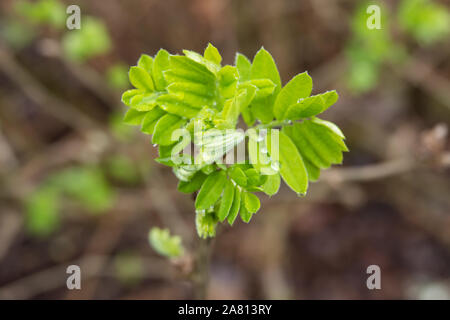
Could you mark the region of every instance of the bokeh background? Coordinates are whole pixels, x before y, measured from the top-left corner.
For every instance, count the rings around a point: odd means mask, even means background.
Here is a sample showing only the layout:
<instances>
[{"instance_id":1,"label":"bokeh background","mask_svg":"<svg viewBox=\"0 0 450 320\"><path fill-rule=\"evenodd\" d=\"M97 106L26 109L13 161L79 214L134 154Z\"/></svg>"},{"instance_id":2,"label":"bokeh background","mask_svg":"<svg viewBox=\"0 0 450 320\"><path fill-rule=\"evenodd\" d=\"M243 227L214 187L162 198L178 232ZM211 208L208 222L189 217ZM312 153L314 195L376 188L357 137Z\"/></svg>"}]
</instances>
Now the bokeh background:
<instances>
[{"instance_id":1,"label":"bokeh background","mask_svg":"<svg viewBox=\"0 0 450 320\"><path fill-rule=\"evenodd\" d=\"M252 58L261 45L272 53L284 82L306 69L313 77L315 93L336 89L341 96L337 104L325 112L323 118L335 122L344 131L350 152L345 154L343 166L333 167L311 186L306 198L299 198L284 185L272 199L262 196L262 208L249 225L241 222L221 227L213 244L207 298L220 299L450 299L450 159L447 129L450 118L450 1L420 0L379 1L333 0L110 0L106 1L0 0L0 299L183 299L195 297L188 274L199 242L195 231L193 198L176 190L177 180L169 168L152 161L158 155L148 136L121 122L126 108L120 103L120 93L128 88L127 70L143 52L153 56L161 47L178 54L183 48L202 52L209 41L219 48L226 64L233 64L236 50ZM148 230L156 225L182 237L186 255L181 259L168 259L157 254L148 243ZM81 7L82 29L72 32L65 27L67 5L76 4ZM73 263L82 269L82 291L66 289L66 268ZM369 30L366 26L368 4L381 6L382 30ZM381 268L381 290L366 289L366 268L373 263Z\"/></svg>"}]
</instances>

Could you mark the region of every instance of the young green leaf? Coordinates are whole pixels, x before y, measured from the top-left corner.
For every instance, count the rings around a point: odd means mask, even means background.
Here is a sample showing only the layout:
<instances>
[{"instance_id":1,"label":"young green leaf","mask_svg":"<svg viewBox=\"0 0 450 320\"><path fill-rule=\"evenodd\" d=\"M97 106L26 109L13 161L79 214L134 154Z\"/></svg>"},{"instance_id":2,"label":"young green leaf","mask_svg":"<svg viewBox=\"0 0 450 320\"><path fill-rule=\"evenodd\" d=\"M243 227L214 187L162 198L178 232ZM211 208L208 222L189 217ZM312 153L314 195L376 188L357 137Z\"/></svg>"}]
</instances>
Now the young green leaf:
<instances>
[{"instance_id":1,"label":"young green leaf","mask_svg":"<svg viewBox=\"0 0 450 320\"><path fill-rule=\"evenodd\" d=\"M224 171L215 171L208 176L202 186L197 197L195 202L195 206L197 210L204 210L208 209L214 205L221 195L224 189L225 184L227 180L226 175Z\"/></svg>"},{"instance_id":2,"label":"young green leaf","mask_svg":"<svg viewBox=\"0 0 450 320\"><path fill-rule=\"evenodd\" d=\"M163 91L166 89L167 83L164 77L164 71L168 70L170 66L169 60L170 54L165 50L164 49L160 49L155 57L152 68L152 75L154 82L156 91Z\"/></svg>"},{"instance_id":3,"label":"young green leaf","mask_svg":"<svg viewBox=\"0 0 450 320\"><path fill-rule=\"evenodd\" d=\"M273 108L276 97L280 91L281 87L281 81L279 73L275 63L271 55L262 47L257 53L254 58L253 63L251 69L251 79L268 79L272 81L276 86L272 95L257 102L253 103L251 109L254 115L258 118L264 123L270 122L273 118Z\"/></svg>"},{"instance_id":4,"label":"young green leaf","mask_svg":"<svg viewBox=\"0 0 450 320\"><path fill-rule=\"evenodd\" d=\"M251 74L251 67L252 65L248 58L243 55L244 54L237 53L235 59L235 64L239 74L239 81L243 82L249 80L250 80Z\"/></svg>"},{"instance_id":5,"label":"young green leaf","mask_svg":"<svg viewBox=\"0 0 450 320\"><path fill-rule=\"evenodd\" d=\"M277 172L276 174L268 175L267 178L266 182L262 185L262 191L268 195L271 196L277 193L279 189L281 180L280 176Z\"/></svg>"},{"instance_id":6,"label":"young green leaf","mask_svg":"<svg viewBox=\"0 0 450 320\"><path fill-rule=\"evenodd\" d=\"M153 62L154 62L153 58L148 55L144 54L142 54L138 61L137 66L143 69L150 75L152 74L153 66Z\"/></svg>"},{"instance_id":7,"label":"young green leaf","mask_svg":"<svg viewBox=\"0 0 450 320\"><path fill-rule=\"evenodd\" d=\"M244 195L244 205L248 212L253 214L257 212L260 208L260 202L259 198L255 195L249 192L245 192Z\"/></svg>"},{"instance_id":8,"label":"young green leaf","mask_svg":"<svg viewBox=\"0 0 450 320\"><path fill-rule=\"evenodd\" d=\"M236 186L235 191L234 197L233 199L233 203L227 218L229 225L231 225L232 226L239 212L239 210L241 206L241 195L242 193L240 188Z\"/></svg>"},{"instance_id":9,"label":"young green leaf","mask_svg":"<svg viewBox=\"0 0 450 320\"><path fill-rule=\"evenodd\" d=\"M312 96L305 98L300 99L296 104L289 106L285 116L286 119L295 120L314 116L323 112L327 109L332 105L338 101L338 95L334 89L333 91L329 91L322 94Z\"/></svg>"},{"instance_id":10,"label":"young green leaf","mask_svg":"<svg viewBox=\"0 0 450 320\"><path fill-rule=\"evenodd\" d=\"M294 104L296 104L299 99L303 99L309 96L312 90L312 80L308 73L304 72L296 76L290 81L285 85L278 95L275 102L274 110L274 114L277 119L280 120L286 119L286 115L289 107Z\"/></svg>"},{"instance_id":11,"label":"young green leaf","mask_svg":"<svg viewBox=\"0 0 450 320\"><path fill-rule=\"evenodd\" d=\"M202 171L197 171L190 181L180 181L177 188L180 191L188 194L199 190L207 177Z\"/></svg>"},{"instance_id":12,"label":"young green leaf","mask_svg":"<svg viewBox=\"0 0 450 320\"><path fill-rule=\"evenodd\" d=\"M244 172L241 168L237 166L234 166L229 169L229 174L231 179L239 185L243 187L245 187L247 184L247 177Z\"/></svg>"},{"instance_id":13,"label":"young green leaf","mask_svg":"<svg viewBox=\"0 0 450 320\"><path fill-rule=\"evenodd\" d=\"M125 123L131 125L141 125L141 124L147 113L148 112L141 112L134 109L129 109L126 113L123 120L124 122Z\"/></svg>"},{"instance_id":14,"label":"young green leaf","mask_svg":"<svg viewBox=\"0 0 450 320\"><path fill-rule=\"evenodd\" d=\"M166 114L159 119L155 126L152 139L152 143L161 145L165 146L173 144L175 142L172 138L172 133L177 129L178 129L188 121L179 117L175 115L170 114Z\"/></svg>"},{"instance_id":15,"label":"young green leaf","mask_svg":"<svg viewBox=\"0 0 450 320\"><path fill-rule=\"evenodd\" d=\"M224 221L228 215L232 206L235 192L235 188L233 183L229 180L227 180L224 190L219 209L217 213L218 218L220 222Z\"/></svg>"},{"instance_id":16,"label":"young green leaf","mask_svg":"<svg viewBox=\"0 0 450 320\"><path fill-rule=\"evenodd\" d=\"M146 112L144 117L141 123L142 123L141 131L144 133L149 134L153 134L154 132L155 127L157 123L163 116L167 114L165 111L158 107L155 107L154 109L149 112ZM130 111L132 110L134 109L130 109Z\"/></svg>"},{"instance_id":17,"label":"young green leaf","mask_svg":"<svg viewBox=\"0 0 450 320\"><path fill-rule=\"evenodd\" d=\"M152 92L154 89L153 81L151 77L147 71L141 67L136 66L131 68L129 72L129 78L132 85L138 89L139 89Z\"/></svg>"},{"instance_id":18,"label":"young green leaf","mask_svg":"<svg viewBox=\"0 0 450 320\"><path fill-rule=\"evenodd\" d=\"M279 132L279 142L278 147L280 167L280 173L283 179L290 188L299 194L305 194L308 186L308 175L301 156L292 140L287 135L282 132ZM278 149L272 145L272 134L267 134L267 143L269 152Z\"/></svg>"},{"instance_id":19,"label":"young green leaf","mask_svg":"<svg viewBox=\"0 0 450 320\"><path fill-rule=\"evenodd\" d=\"M156 251L160 254L170 258L178 257L184 254L184 249L181 243L181 238L178 236L171 236L168 229L161 229L153 226L149 233L149 242L152 247Z\"/></svg>"},{"instance_id":20,"label":"young green leaf","mask_svg":"<svg viewBox=\"0 0 450 320\"><path fill-rule=\"evenodd\" d=\"M217 48L215 47L210 43L208 43L208 45L204 52L204 58L216 64L220 65L222 58Z\"/></svg>"}]
</instances>

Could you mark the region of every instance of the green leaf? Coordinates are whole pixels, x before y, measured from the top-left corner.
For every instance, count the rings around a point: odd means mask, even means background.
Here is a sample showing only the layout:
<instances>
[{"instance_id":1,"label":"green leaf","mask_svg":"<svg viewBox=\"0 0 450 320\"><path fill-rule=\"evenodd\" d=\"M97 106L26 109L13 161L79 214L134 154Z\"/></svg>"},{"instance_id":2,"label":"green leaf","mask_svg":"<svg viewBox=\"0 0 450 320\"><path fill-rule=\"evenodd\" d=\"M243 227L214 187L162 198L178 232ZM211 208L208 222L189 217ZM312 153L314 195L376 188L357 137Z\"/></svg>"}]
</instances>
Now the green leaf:
<instances>
[{"instance_id":1,"label":"green leaf","mask_svg":"<svg viewBox=\"0 0 450 320\"><path fill-rule=\"evenodd\" d=\"M141 67L135 66L130 68L129 74L129 78L132 85L138 89L139 89L152 92L154 89L153 81L151 77L147 71Z\"/></svg>"},{"instance_id":2,"label":"green leaf","mask_svg":"<svg viewBox=\"0 0 450 320\"><path fill-rule=\"evenodd\" d=\"M179 97L175 95L169 94L165 94L158 97L157 102L160 106L163 109L167 112L182 117L190 118L195 117L200 110L200 107L193 106L188 104L184 101L183 97Z\"/></svg>"},{"instance_id":3,"label":"green leaf","mask_svg":"<svg viewBox=\"0 0 450 320\"><path fill-rule=\"evenodd\" d=\"M139 95L141 95L145 92L143 90L135 89L125 91L122 95L121 100L125 105L130 106L131 106L131 102L133 98Z\"/></svg>"},{"instance_id":4,"label":"green leaf","mask_svg":"<svg viewBox=\"0 0 450 320\"><path fill-rule=\"evenodd\" d=\"M143 69L150 75L152 74L153 66L153 58L148 55L144 54L142 54L138 61L137 66Z\"/></svg>"},{"instance_id":5,"label":"green leaf","mask_svg":"<svg viewBox=\"0 0 450 320\"><path fill-rule=\"evenodd\" d=\"M166 114L159 119L155 126L152 138L152 143L159 144L164 146L173 144L175 141L172 140L172 133L177 129L184 125L187 121L175 115L171 114Z\"/></svg>"},{"instance_id":6,"label":"green leaf","mask_svg":"<svg viewBox=\"0 0 450 320\"><path fill-rule=\"evenodd\" d=\"M219 91L222 96L227 99L232 97L235 95L237 84L238 76L238 72L236 68L228 65L224 67L218 72L219 87Z\"/></svg>"},{"instance_id":7,"label":"green leaf","mask_svg":"<svg viewBox=\"0 0 450 320\"><path fill-rule=\"evenodd\" d=\"M278 151L278 156L280 164L280 173L283 179L290 188L299 194L305 194L308 186L308 175L301 156L292 140L284 132L279 132L279 141L278 148L272 144L277 142L272 140L272 134L267 134L267 145L272 157L277 157L272 153Z\"/></svg>"},{"instance_id":8,"label":"green leaf","mask_svg":"<svg viewBox=\"0 0 450 320\"><path fill-rule=\"evenodd\" d=\"M219 209L217 213L220 222L224 221L228 215L232 206L235 192L235 188L233 183L229 180L227 180L221 201Z\"/></svg>"},{"instance_id":9,"label":"green leaf","mask_svg":"<svg viewBox=\"0 0 450 320\"><path fill-rule=\"evenodd\" d=\"M171 236L168 229L161 229L153 226L149 233L149 242L153 249L160 254L167 257L172 258L178 257L184 255L184 249L181 242L181 238L178 236Z\"/></svg>"},{"instance_id":10,"label":"green leaf","mask_svg":"<svg viewBox=\"0 0 450 320\"><path fill-rule=\"evenodd\" d=\"M190 57L184 56L170 56L170 71L177 73L180 78L190 81L205 83L210 83L211 81L215 81L215 74L212 72L203 64L191 59ZM204 59L199 54L200 59Z\"/></svg>"},{"instance_id":11,"label":"green leaf","mask_svg":"<svg viewBox=\"0 0 450 320\"><path fill-rule=\"evenodd\" d=\"M155 57L152 68L152 74L151 72L154 82L154 83L156 90L160 91L164 91L166 89L167 83L164 77L164 72L169 69L170 65L169 61L170 55L166 50L162 49L160 49Z\"/></svg>"},{"instance_id":12,"label":"green leaf","mask_svg":"<svg viewBox=\"0 0 450 320\"><path fill-rule=\"evenodd\" d=\"M215 171L208 176L201 188L195 202L195 208L198 210L204 210L208 209L214 205L221 195L227 180L226 175L224 171Z\"/></svg>"},{"instance_id":13,"label":"green leaf","mask_svg":"<svg viewBox=\"0 0 450 320\"><path fill-rule=\"evenodd\" d=\"M287 111L290 106L297 103L299 99L303 99L307 97L311 94L312 88L312 80L308 73L304 72L296 76L283 87L276 99L274 109L275 117L279 120L287 119L286 118Z\"/></svg>"},{"instance_id":14,"label":"green leaf","mask_svg":"<svg viewBox=\"0 0 450 320\"><path fill-rule=\"evenodd\" d=\"M140 125L145 117L147 113L148 112L141 112L134 109L129 109L126 113L123 120L125 122L124 123L132 125Z\"/></svg>"},{"instance_id":15,"label":"green leaf","mask_svg":"<svg viewBox=\"0 0 450 320\"><path fill-rule=\"evenodd\" d=\"M231 225L232 226L239 212L239 210L241 206L241 189L238 187L236 187L235 190L234 198L233 199L233 203L227 218L229 225Z\"/></svg>"},{"instance_id":16,"label":"green leaf","mask_svg":"<svg viewBox=\"0 0 450 320\"><path fill-rule=\"evenodd\" d=\"M237 52L235 59L235 65L238 71L239 75L239 81L243 82L249 80L250 80L251 74L251 67L252 65L248 58L242 54L238 53Z\"/></svg>"},{"instance_id":17,"label":"green leaf","mask_svg":"<svg viewBox=\"0 0 450 320\"><path fill-rule=\"evenodd\" d=\"M236 126L238 118L240 113L241 107L244 104L247 97L246 95L246 91L240 91L234 98L227 100L222 111L222 119L223 119L228 123L229 123L231 128L234 128Z\"/></svg>"},{"instance_id":18,"label":"green leaf","mask_svg":"<svg viewBox=\"0 0 450 320\"><path fill-rule=\"evenodd\" d=\"M204 52L204 58L210 61L219 65L221 64L222 58L217 48L215 47L210 43L208 43L208 45Z\"/></svg>"},{"instance_id":19,"label":"green leaf","mask_svg":"<svg viewBox=\"0 0 450 320\"><path fill-rule=\"evenodd\" d=\"M325 169L329 167L333 164L342 163L342 152L348 150L343 140L344 137L341 131L333 123L316 118L313 119L304 121L301 123L296 123L292 126L284 127L283 132L290 137L296 146L304 160L305 166L308 172L309 180L314 181L318 179L320 174L320 169Z\"/></svg>"},{"instance_id":20,"label":"green leaf","mask_svg":"<svg viewBox=\"0 0 450 320\"><path fill-rule=\"evenodd\" d=\"M190 194L191 193L199 190L204 182L207 176L201 171L197 171L190 181L180 181L178 185L178 190L184 193Z\"/></svg>"},{"instance_id":21,"label":"green leaf","mask_svg":"<svg viewBox=\"0 0 450 320\"><path fill-rule=\"evenodd\" d=\"M252 103L252 111L256 117L260 119L263 123L267 123L272 121L274 115L273 112L273 108L276 97L280 91L281 87L281 81L279 73L275 63L271 55L262 47L255 56L251 69L251 79L268 79L272 81L276 86L273 93L270 97L265 98L258 102Z\"/></svg>"},{"instance_id":22,"label":"green leaf","mask_svg":"<svg viewBox=\"0 0 450 320\"><path fill-rule=\"evenodd\" d=\"M153 134L156 125L158 121L162 117L167 114L165 111L158 107L153 108L150 112L146 112L144 117L142 121L142 126L141 131L144 133L149 134ZM130 111L132 110L134 109L130 109Z\"/></svg>"},{"instance_id":23,"label":"green leaf","mask_svg":"<svg viewBox=\"0 0 450 320\"><path fill-rule=\"evenodd\" d=\"M131 100L130 107L139 111L149 111L153 109L157 104L157 99L162 94L158 92L155 92L151 93L141 94L134 96Z\"/></svg>"},{"instance_id":24,"label":"green leaf","mask_svg":"<svg viewBox=\"0 0 450 320\"><path fill-rule=\"evenodd\" d=\"M262 191L268 195L271 196L277 193L279 189L281 180L280 175L277 173L278 174L268 175L267 178L266 182L262 185Z\"/></svg>"},{"instance_id":25,"label":"green leaf","mask_svg":"<svg viewBox=\"0 0 450 320\"><path fill-rule=\"evenodd\" d=\"M253 214L257 212L260 208L260 202L259 198L255 195L249 192L245 192L244 195L244 203L245 207L249 213Z\"/></svg>"},{"instance_id":26,"label":"green leaf","mask_svg":"<svg viewBox=\"0 0 450 320\"><path fill-rule=\"evenodd\" d=\"M247 177L244 172L241 168L237 166L234 166L229 169L229 174L231 179L241 186L244 187L247 185Z\"/></svg>"},{"instance_id":27,"label":"green leaf","mask_svg":"<svg viewBox=\"0 0 450 320\"><path fill-rule=\"evenodd\" d=\"M295 120L314 116L323 112L336 102L338 99L338 93L334 90L317 95L312 96L305 98L300 99L296 104L289 106L285 116L286 119Z\"/></svg>"}]
</instances>

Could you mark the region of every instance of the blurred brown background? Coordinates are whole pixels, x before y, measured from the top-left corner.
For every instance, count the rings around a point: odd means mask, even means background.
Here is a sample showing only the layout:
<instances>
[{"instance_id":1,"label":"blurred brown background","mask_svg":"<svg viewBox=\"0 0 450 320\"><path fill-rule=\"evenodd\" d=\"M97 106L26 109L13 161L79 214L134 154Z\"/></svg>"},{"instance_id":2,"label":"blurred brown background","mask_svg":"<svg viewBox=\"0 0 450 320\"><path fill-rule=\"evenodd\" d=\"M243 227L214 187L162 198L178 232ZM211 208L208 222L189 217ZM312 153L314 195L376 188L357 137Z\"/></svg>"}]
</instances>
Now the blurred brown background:
<instances>
[{"instance_id":1,"label":"blurred brown background","mask_svg":"<svg viewBox=\"0 0 450 320\"><path fill-rule=\"evenodd\" d=\"M370 42L388 46L380 55L362 40L354 21L362 2L354 0L246 0L164 0L59 1L65 6L79 4L82 13L95 17L105 24L111 39L110 50L81 61L70 60L59 46L65 34L72 32L40 23L32 23L15 9L15 0L0 0L0 67L0 298L48 299L181 299L194 297L191 285L184 275L190 261L170 261L160 256L149 246L147 235L152 226L166 227L182 237L188 252L196 252L193 198L176 191L177 180L170 169L154 162L157 152L146 135L120 123L126 108L120 104L120 95L124 90L122 69L135 64L142 52L153 56L161 47L174 54L186 49L202 52L209 41L221 51L225 64L233 64L236 50L251 58L262 45L274 56L284 83L294 75L306 70L312 75L315 93L336 89L340 96L338 103L323 114L323 118L335 122L345 133L350 151L344 155L344 164L323 174L319 182L313 184L305 198L298 198L284 184L275 197L261 197L262 207L249 224L238 222L232 227L222 225L214 241L207 297L216 299L450 299L450 184L447 128L450 118L450 40L448 15L440 16L442 36L426 24L437 19L411 19L411 32L398 16L400 1L379 1L389 41L374 37ZM66 289L66 267L71 264L80 265L82 272L82 291ZM373 263L381 268L381 290L368 290L366 268ZM67 183L73 197L60 196L56 187L47 187L52 179ZM449 1L432 1L441 13L450 11ZM15 21L27 26L14 33ZM400 50L400 57L391 57L387 53ZM414 32L414 27L423 23L423 31ZM361 89L358 81L366 81L370 84ZM377 65L365 68L366 60ZM433 33L437 40L426 41ZM118 66L114 76L111 66Z\"/></svg>"}]
</instances>

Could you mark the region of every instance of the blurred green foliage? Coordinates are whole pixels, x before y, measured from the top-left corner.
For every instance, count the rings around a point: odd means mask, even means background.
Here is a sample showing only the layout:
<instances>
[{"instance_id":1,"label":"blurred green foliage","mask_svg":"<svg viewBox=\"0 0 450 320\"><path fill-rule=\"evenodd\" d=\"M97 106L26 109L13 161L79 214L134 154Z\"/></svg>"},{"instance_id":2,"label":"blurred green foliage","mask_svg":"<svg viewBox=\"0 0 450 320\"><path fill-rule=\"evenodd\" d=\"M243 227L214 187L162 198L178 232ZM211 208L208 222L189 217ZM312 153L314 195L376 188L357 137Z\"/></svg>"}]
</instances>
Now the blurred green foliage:
<instances>
[{"instance_id":1,"label":"blurred green foliage","mask_svg":"<svg viewBox=\"0 0 450 320\"><path fill-rule=\"evenodd\" d=\"M352 36L347 45L346 54L349 65L349 71L346 76L348 86L354 93L359 94L372 90L378 83L383 63L400 63L407 58L407 46L394 38L392 31L392 25L397 24L408 34L412 35L414 39L424 46L429 45L446 37L450 31L450 15L447 9L429 0L402 0L399 5L396 16L391 16L388 9L380 2L364 2L358 5L351 24ZM366 11L370 4L375 4L381 7L381 29L368 29L367 21L371 14Z\"/></svg>"},{"instance_id":2,"label":"blurred green foliage","mask_svg":"<svg viewBox=\"0 0 450 320\"><path fill-rule=\"evenodd\" d=\"M128 67L125 65L121 63L117 63L109 68L108 69L106 73L107 81L109 85L113 88L122 90L127 88L129 87L128 74Z\"/></svg>"},{"instance_id":3,"label":"blurred green foliage","mask_svg":"<svg viewBox=\"0 0 450 320\"><path fill-rule=\"evenodd\" d=\"M398 17L399 23L403 30L409 33L420 43L424 45L428 45L450 36L450 13L445 7L430 0L403 0L399 6Z\"/></svg>"},{"instance_id":4,"label":"blurred green foliage","mask_svg":"<svg viewBox=\"0 0 450 320\"><path fill-rule=\"evenodd\" d=\"M65 7L62 3L57 0L42 0L33 2L21 0L15 2L14 7L17 13L25 17L30 22L34 24L39 24L48 25L52 27L57 29L61 29L65 27L66 21L66 16Z\"/></svg>"},{"instance_id":5,"label":"blurred green foliage","mask_svg":"<svg viewBox=\"0 0 450 320\"><path fill-rule=\"evenodd\" d=\"M106 27L102 21L93 17L85 16L87 17L82 18L81 25L81 29L78 29L66 32L62 40L63 51L68 58L75 61L82 62L90 58L107 53L111 48L111 40Z\"/></svg>"},{"instance_id":6,"label":"blurred green foliage","mask_svg":"<svg viewBox=\"0 0 450 320\"><path fill-rule=\"evenodd\" d=\"M160 254L172 258L181 256L185 252L181 242L181 238L178 236L171 236L168 229L161 229L153 226L149 233L149 241L154 250Z\"/></svg>"},{"instance_id":7,"label":"blurred green foliage","mask_svg":"<svg viewBox=\"0 0 450 320\"><path fill-rule=\"evenodd\" d=\"M132 252L121 252L115 257L114 262L114 269L115 275L119 281L125 285L132 286L138 284L144 276L144 269L143 262L140 256Z\"/></svg>"},{"instance_id":8,"label":"blurred green foliage","mask_svg":"<svg viewBox=\"0 0 450 320\"><path fill-rule=\"evenodd\" d=\"M27 229L32 235L45 237L49 235L58 228L60 220L60 212L65 198L77 203L84 209L95 214L99 214L104 212L111 208L114 202L114 192L100 169L93 167L72 167L53 174L46 179L28 198L25 204Z\"/></svg>"}]
</instances>

